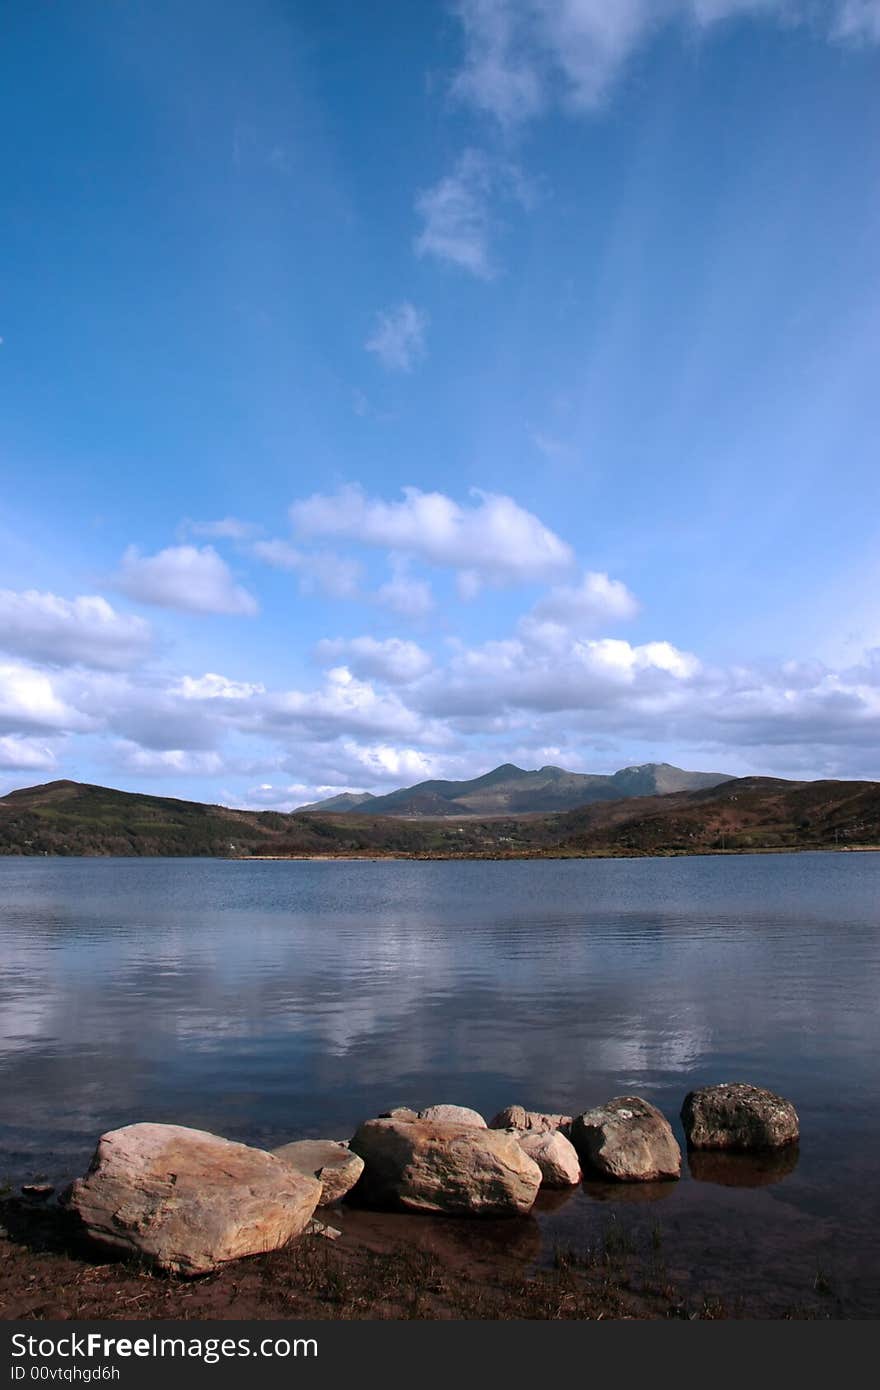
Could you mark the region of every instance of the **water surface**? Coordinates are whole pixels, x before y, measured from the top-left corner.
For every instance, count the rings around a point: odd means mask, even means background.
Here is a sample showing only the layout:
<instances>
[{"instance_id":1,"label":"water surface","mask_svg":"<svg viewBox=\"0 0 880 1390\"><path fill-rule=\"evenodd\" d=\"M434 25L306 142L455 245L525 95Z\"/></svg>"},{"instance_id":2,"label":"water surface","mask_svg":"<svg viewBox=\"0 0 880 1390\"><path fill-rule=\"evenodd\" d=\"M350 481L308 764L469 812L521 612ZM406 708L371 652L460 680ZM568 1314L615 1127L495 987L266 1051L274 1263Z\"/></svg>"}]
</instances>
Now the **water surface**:
<instances>
[{"instance_id":1,"label":"water surface","mask_svg":"<svg viewBox=\"0 0 880 1390\"><path fill-rule=\"evenodd\" d=\"M645 1095L675 1120L686 1090L713 1081L742 1079L769 1086L793 1099L801 1116L802 1144L779 1165L695 1161L680 1183L643 1190L586 1187L536 1219L530 1256L547 1258L556 1245L592 1242L616 1222L661 1246L670 1271L701 1290L793 1308L822 1296L829 1312L880 1312L880 1114L877 1073L880 1009L880 854L804 854L666 859L517 862L245 862L202 860L0 859L0 1177L66 1179L84 1168L101 1131L141 1119L179 1122L266 1146L301 1136L349 1136L360 1119L393 1105L456 1101L490 1115L508 1103L572 1113L626 1091Z\"/></svg>"}]
</instances>

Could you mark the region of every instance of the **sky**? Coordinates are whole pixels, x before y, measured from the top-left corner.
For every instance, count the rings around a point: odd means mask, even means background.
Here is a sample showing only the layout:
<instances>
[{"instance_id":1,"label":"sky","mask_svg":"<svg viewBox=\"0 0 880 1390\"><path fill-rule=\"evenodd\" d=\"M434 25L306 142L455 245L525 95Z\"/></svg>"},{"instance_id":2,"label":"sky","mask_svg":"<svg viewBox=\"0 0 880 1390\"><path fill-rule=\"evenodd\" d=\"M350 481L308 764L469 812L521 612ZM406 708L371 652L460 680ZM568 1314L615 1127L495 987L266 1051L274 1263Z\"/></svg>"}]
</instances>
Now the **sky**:
<instances>
[{"instance_id":1,"label":"sky","mask_svg":"<svg viewBox=\"0 0 880 1390\"><path fill-rule=\"evenodd\" d=\"M433 777L469 778L504 762L601 773L652 760L738 775L880 777L880 0L382 0L232 0L6 0L0 114L4 256L0 292L0 793L58 777L239 806L286 809L346 789L381 791Z\"/></svg>"}]
</instances>

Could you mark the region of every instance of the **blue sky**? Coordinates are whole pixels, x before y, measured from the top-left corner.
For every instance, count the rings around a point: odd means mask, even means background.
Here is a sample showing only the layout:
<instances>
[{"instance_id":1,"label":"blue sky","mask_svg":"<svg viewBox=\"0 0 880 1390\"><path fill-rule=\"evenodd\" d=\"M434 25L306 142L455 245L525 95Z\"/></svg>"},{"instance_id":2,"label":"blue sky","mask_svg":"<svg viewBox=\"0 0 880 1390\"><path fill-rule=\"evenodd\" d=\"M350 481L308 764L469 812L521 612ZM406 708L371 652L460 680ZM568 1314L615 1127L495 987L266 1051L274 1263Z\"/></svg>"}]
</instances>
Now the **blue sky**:
<instances>
[{"instance_id":1,"label":"blue sky","mask_svg":"<svg viewBox=\"0 0 880 1390\"><path fill-rule=\"evenodd\" d=\"M206 800L287 808L346 787L380 790L433 776L472 776L502 761L600 771L650 759L747 774L880 777L880 394L877 389L880 336L880 0L490 0L361 6L329 0L261 0L220 6L200 0L74 0L52 7L11 0L4 12L2 111L5 252L0 327L0 791L61 776Z\"/></svg>"}]
</instances>

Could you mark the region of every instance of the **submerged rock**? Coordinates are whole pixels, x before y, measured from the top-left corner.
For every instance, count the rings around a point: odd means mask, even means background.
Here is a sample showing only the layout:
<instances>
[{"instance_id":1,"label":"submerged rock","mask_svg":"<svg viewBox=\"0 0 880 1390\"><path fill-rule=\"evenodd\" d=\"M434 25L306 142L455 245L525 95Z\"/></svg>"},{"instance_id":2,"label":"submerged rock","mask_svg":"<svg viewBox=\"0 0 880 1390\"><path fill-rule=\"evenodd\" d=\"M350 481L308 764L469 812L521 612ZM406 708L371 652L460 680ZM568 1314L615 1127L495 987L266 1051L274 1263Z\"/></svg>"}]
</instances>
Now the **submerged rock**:
<instances>
[{"instance_id":1,"label":"submerged rock","mask_svg":"<svg viewBox=\"0 0 880 1390\"><path fill-rule=\"evenodd\" d=\"M482 1115L470 1108L451 1104L441 1104L428 1107L419 1112L418 1119L435 1123L464 1125L483 1129L487 1128L486 1122Z\"/></svg>"},{"instance_id":2,"label":"submerged rock","mask_svg":"<svg viewBox=\"0 0 880 1390\"><path fill-rule=\"evenodd\" d=\"M303 1232L321 1197L321 1184L270 1154L205 1132L175 1125L141 1123L109 1132L101 1137L87 1175L75 1181L65 1195L65 1204L81 1219L89 1235L100 1244L140 1256L163 1270L190 1276L207 1273L229 1260L277 1248Z\"/></svg>"},{"instance_id":3,"label":"submerged rock","mask_svg":"<svg viewBox=\"0 0 880 1390\"><path fill-rule=\"evenodd\" d=\"M391 1118L366 1121L351 1140L351 1149L364 1160L365 1168L355 1193L368 1205L434 1213L496 1217L523 1214L530 1210L541 1185L541 1169L522 1149L514 1135L485 1128L419 1119L413 1122Z\"/></svg>"},{"instance_id":4,"label":"submerged rock","mask_svg":"<svg viewBox=\"0 0 880 1390\"><path fill-rule=\"evenodd\" d=\"M571 1130L571 1139L585 1167L593 1172L617 1181L644 1182L679 1178L681 1169L681 1152L668 1121L654 1106L640 1097L622 1095L573 1119Z\"/></svg>"},{"instance_id":5,"label":"submerged rock","mask_svg":"<svg viewBox=\"0 0 880 1390\"><path fill-rule=\"evenodd\" d=\"M360 1177L364 1167L362 1159L351 1151L347 1144L329 1140L302 1140L283 1145L271 1151L274 1155L300 1172L315 1177L322 1183L322 1193L318 1205L322 1207L341 1200L353 1187Z\"/></svg>"},{"instance_id":6,"label":"submerged rock","mask_svg":"<svg viewBox=\"0 0 880 1390\"><path fill-rule=\"evenodd\" d=\"M723 1083L689 1092L684 1101L681 1116L688 1145L696 1149L729 1149L743 1151L780 1148L799 1139L799 1120L793 1105L787 1100L771 1091L745 1083Z\"/></svg>"},{"instance_id":7,"label":"submerged rock","mask_svg":"<svg viewBox=\"0 0 880 1390\"><path fill-rule=\"evenodd\" d=\"M572 1123L572 1116L530 1111L519 1105L511 1105L499 1112L489 1123L490 1129L505 1129L510 1128L522 1131L549 1132L560 1130L566 1134Z\"/></svg>"},{"instance_id":8,"label":"submerged rock","mask_svg":"<svg viewBox=\"0 0 880 1390\"><path fill-rule=\"evenodd\" d=\"M540 1168L542 1176L542 1186L550 1188L563 1188L578 1185L582 1179L578 1155L572 1143L558 1130L550 1131L528 1131L519 1134L518 1139L521 1148Z\"/></svg>"}]
</instances>

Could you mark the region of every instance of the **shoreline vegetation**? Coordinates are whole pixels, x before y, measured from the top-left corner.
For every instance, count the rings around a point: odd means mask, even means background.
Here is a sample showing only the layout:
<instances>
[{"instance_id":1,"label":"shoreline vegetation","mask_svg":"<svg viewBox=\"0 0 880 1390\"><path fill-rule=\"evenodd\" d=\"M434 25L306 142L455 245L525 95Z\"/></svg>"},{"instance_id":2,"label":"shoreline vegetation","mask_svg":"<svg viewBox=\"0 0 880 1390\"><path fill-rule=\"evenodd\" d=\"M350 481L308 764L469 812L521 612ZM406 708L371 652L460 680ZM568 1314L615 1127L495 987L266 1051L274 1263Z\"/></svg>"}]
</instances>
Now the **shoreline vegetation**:
<instances>
[{"instance_id":1,"label":"shoreline vegetation","mask_svg":"<svg viewBox=\"0 0 880 1390\"><path fill-rule=\"evenodd\" d=\"M209 857L239 860L516 860L698 855L838 850L865 852L880 849L880 783L831 781L801 782L752 777L729 780L709 788L591 802L566 811L481 815L364 814L359 810L333 813L302 810L289 813L235 809L62 781L13 792L0 799L0 856L155 857Z\"/></svg>"},{"instance_id":2,"label":"shoreline vegetation","mask_svg":"<svg viewBox=\"0 0 880 1390\"><path fill-rule=\"evenodd\" d=\"M475 1223L460 1219L349 1210L331 1219L343 1228L337 1241L309 1235L279 1250L238 1261L196 1280L155 1273L134 1260L112 1259L74 1242L55 1213L14 1198L0 1203L0 1320L112 1319L198 1320L207 1319L297 1319L640 1320L756 1318L823 1319L854 1316L839 1307L833 1291L806 1280L802 1297L756 1298L745 1279L741 1293L730 1293L712 1280L695 1287L680 1277L659 1225L645 1238L610 1216L591 1244L555 1246L539 1264L537 1222L524 1222L525 1230L513 1232L509 1223Z\"/></svg>"}]
</instances>

